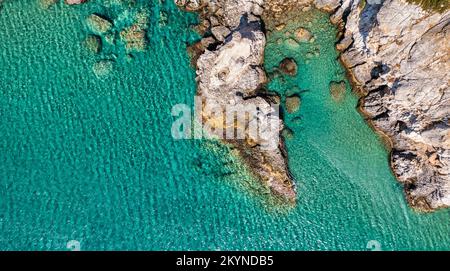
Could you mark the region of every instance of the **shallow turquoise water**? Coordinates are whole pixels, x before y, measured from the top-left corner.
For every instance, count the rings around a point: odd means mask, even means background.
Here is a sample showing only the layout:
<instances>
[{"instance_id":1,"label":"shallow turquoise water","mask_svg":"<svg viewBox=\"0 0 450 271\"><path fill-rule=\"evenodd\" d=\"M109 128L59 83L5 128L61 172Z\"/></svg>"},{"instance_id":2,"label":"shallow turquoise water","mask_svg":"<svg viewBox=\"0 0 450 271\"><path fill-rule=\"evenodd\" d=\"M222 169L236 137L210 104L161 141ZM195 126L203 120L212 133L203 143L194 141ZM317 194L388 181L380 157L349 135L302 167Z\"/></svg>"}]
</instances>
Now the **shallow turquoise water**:
<instances>
[{"instance_id":1,"label":"shallow turquoise water","mask_svg":"<svg viewBox=\"0 0 450 271\"><path fill-rule=\"evenodd\" d=\"M344 103L337 104L329 98L328 81L343 78L343 71L336 60L333 46L335 34L324 15L318 18L323 29L314 31L321 54L305 64L304 55L309 47L290 49L269 44L267 50L267 64L268 71L286 55L295 57L300 65L299 75L294 79L272 82L270 89L280 90L296 86L310 91L301 94L302 102L297 121L287 114L287 124L295 133L294 138L287 141L291 169L297 180L299 195L298 206L293 210L281 213L264 207L265 200L255 195L257 186L227 149L213 142L199 141L174 141L169 134L173 119L170 113L171 107L178 103L192 103L195 87L195 72L190 66L185 45L198 38L190 27L197 22L194 15L181 12L169 0L160 5L157 1L139 1L139 6L149 10L152 18L149 34L150 43L148 52L134 54L134 60L128 61L121 46L107 46L100 56L91 55L81 44L87 33L83 18L95 11L115 19L123 10L116 6L102 7L96 1L77 7L68 7L61 4L43 11L35 1L6 1L0 15L0 250L66 250L67 241L78 240L82 250L116 249L149 250L209 249L213 250L244 249L294 250L365 249L368 241L376 239L384 250L403 249L449 249L450 233L449 211L442 211L432 214L415 214L405 203L401 189L389 171L386 150L355 109L357 99L348 92ZM100 80L91 71L96 59L115 59L114 70L108 79ZM168 14L168 25L158 24L161 9ZM269 36L270 42L277 36Z\"/></svg>"}]
</instances>

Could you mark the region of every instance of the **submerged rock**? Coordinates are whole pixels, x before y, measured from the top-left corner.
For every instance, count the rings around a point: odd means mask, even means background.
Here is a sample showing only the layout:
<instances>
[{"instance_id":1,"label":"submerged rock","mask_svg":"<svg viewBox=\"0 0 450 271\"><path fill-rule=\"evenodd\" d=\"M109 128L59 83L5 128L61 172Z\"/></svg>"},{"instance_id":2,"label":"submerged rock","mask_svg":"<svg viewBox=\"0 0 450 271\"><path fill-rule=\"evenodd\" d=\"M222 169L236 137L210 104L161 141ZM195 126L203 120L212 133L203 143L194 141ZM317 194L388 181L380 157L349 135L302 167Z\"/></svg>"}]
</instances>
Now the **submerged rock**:
<instances>
[{"instance_id":1,"label":"submerged rock","mask_svg":"<svg viewBox=\"0 0 450 271\"><path fill-rule=\"evenodd\" d=\"M124 29L120 32L120 36L122 40L126 44L126 48L127 52L133 52L145 51L147 46L147 30L149 22L148 16L150 16L145 12L140 12L135 16L135 21L133 25Z\"/></svg>"},{"instance_id":2,"label":"submerged rock","mask_svg":"<svg viewBox=\"0 0 450 271\"><path fill-rule=\"evenodd\" d=\"M346 85L344 81L341 81L337 82L333 81L329 83L330 94L334 101L338 102L342 101L345 97L346 91Z\"/></svg>"},{"instance_id":3,"label":"submerged rock","mask_svg":"<svg viewBox=\"0 0 450 271\"><path fill-rule=\"evenodd\" d=\"M116 43L116 33L106 33L103 37L105 42L110 45L115 45Z\"/></svg>"},{"instance_id":4,"label":"submerged rock","mask_svg":"<svg viewBox=\"0 0 450 271\"><path fill-rule=\"evenodd\" d=\"M295 36L297 40L297 41L302 42L309 42L312 38L313 37L309 30L308 30L304 28L298 28L295 32Z\"/></svg>"},{"instance_id":5,"label":"submerged rock","mask_svg":"<svg viewBox=\"0 0 450 271\"><path fill-rule=\"evenodd\" d=\"M100 60L94 64L92 69L93 69L94 74L100 79L100 78L104 78L108 76L112 71L113 69L114 61L110 60Z\"/></svg>"},{"instance_id":6,"label":"submerged rock","mask_svg":"<svg viewBox=\"0 0 450 271\"><path fill-rule=\"evenodd\" d=\"M147 43L146 38L146 31L141 29L141 28L136 25L133 25L133 26L126 28L120 32L120 36L122 40L126 43L126 48L128 52L135 51L145 51Z\"/></svg>"},{"instance_id":7,"label":"submerged rock","mask_svg":"<svg viewBox=\"0 0 450 271\"><path fill-rule=\"evenodd\" d=\"M58 2L60 0L40 0L39 3L42 8L47 9L49 8ZM1 5L1 0L0 3Z\"/></svg>"},{"instance_id":8,"label":"submerged rock","mask_svg":"<svg viewBox=\"0 0 450 271\"><path fill-rule=\"evenodd\" d=\"M292 96L296 95L298 96L301 92L305 92L303 91L297 86L294 86L290 88L285 90L284 95L288 97L288 96Z\"/></svg>"},{"instance_id":9,"label":"submerged rock","mask_svg":"<svg viewBox=\"0 0 450 271\"><path fill-rule=\"evenodd\" d=\"M282 137L285 139L293 139L294 136L294 132L292 131L293 130L287 127L285 127L282 131Z\"/></svg>"},{"instance_id":10,"label":"submerged rock","mask_svg":"<svg viewBox=\"0 0 450 271\"><path fill-rule=\"evenodd\" d=\"M279 67L282 72L289 75L294 76L297 74L297 70L298 70L297 64L293 58L284 58L280 63Z\"/></svg>"},{"instance_id":11,"label":"submerged rock","mask_svg":"<svg viewBox=\"0 0 450 271\"><path fill-rule=\"evenodd\" d=\"M285 103L287 112L291 114L296 112L298 111L300 107L301 101L300 97L297 95L294 95L286 97L286 101Z\"/></svg>"},{"instance_id":12,"label":"submerged rock","mask_svg":"<svg viewBox=\"0 0 450 271\"><path fill-rule=\"evenodd\" d=\"M159 22L160 23L158 23L160 27L166 26L168 23L168 13L164 11L160 11Z\"/></svg>"},{"instance_id":13,"label":"submerged rock","mask_svg":"<svg viewBox=\"0 0 450 271\"><path fill-rule=\"evenodd\" d=\"M283 30L286 26L286 24L284 23L282 23L277 25L276 24L275 28L278 32L279 31Z\"/></svg>"},{"instance_id":14,"label":"submerged rock","mask_svg":"<svg viewBox=\"0 0 450 271\"><path fill-rule=\"evenodd\" d=\"M91 14L86 20L87 25L91 31L95 33L96 34L104 34L111 30L113 26L112 22L109 21L109 19L105 18L100 15L96 14Z\"/></svg>"},{"instance_id":15,"label":"submerged rock","mask_svg":"<svg viewBox=\"0 0 450 271\"><path fill-rule=\"evenodd\" d=\"M289 38L284 41L288 48L289 47L291 49L295 50L299 48L300 46L298 42L294 39L293 38Z\"/></svg>"},{"instance_id":16,"label":"submerged rock","mask_svg":"<svg viewBox=\"0 0 450 271\"><path fill-rule=\"evenodd\" d=\"M87 0L65 0L65 3L69 5L76 5L81 4L87 2Z\"/></svg>"},{"instance_id":17,"label":"submerged rock","mask_svg":"<svg viewBox=\"0 0 450 271\"><path fill-rule=\"evenodd\" d=\"M139 28L143 30L147 29L149 25L149 14L145 11L141 11L137 13L135 17L135 21L134 25Z\"/></svg>"},{"instance_id":18,"label":"submerged rock","mask_svg":"<svg viewBox=\"0 0 450 271\"><path fill-rule=\"evenodd\" d=\"M101 51L102 47L102 41L100 37L96 35L88 35L84 41L83 40L83 45L90 51L97 54L98 53Z\"/></svg>"}]
</instances>

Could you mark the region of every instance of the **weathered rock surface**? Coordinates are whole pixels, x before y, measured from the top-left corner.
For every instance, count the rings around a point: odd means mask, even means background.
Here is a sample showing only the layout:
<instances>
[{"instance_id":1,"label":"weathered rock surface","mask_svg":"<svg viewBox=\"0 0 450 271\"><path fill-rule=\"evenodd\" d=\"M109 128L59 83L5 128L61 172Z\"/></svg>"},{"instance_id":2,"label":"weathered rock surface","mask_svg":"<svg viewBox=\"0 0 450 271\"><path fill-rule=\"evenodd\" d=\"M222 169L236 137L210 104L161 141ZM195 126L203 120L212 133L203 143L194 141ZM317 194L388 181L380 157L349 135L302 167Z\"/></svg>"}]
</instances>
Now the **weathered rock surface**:
<instances>
[{"instance_id":1,"label":"weathered rock surface","mask_svg":"<svg viewBox=\"0 0 450 271\"><path fill-rule=\"evenodd\" d=\"M235 121L233 125L238 128L258 122L263 134L258 136L251 133L246 134L244 139L225 139L224 141L233 144L243 159L247 162L254 173L271 192L278 197L289 202L295 202L296 198L295 186L289 172L280 133L283 128L283 123L272 106L271 102L258 95L259 87L266 82L266 75L262 68L266 41L259 16L261 14L263 1L257 0L221 0L217 1L175 1L189 10L198 10L202 7L201 12L214 28L220 27L216 39L214 48L206 49L200 55L196 64L197 68L198 94L204 99L214 101L220 108L237 105L242 106L242 110L238 111L237 115L249 114L250 123ZM224 121L216 118L207 112L202 111L202 120L217 128L222 128ZM209 40L202 42L207 44L213 41ZM257 110L247 110L247 108L254 108ZM197 48L205 48L200 44ZM218 137L223 135L219 131Z\"/></svg>"},{"instance_id":2,"label":"weathered rock surface","mask_svg":"<svg viewBox=\"0 0 450 271\"><path fill-rule=\"evenodd\" d=\"M404 184L407 197L411 205L421 210L429 210L450 206L450 91L449 87L450 77L450 11L441 14L424 11L419 7L401 0L386 0L379 4L370 4L367 0L364 8L356 1L345 0L333 16L332 20L345 26L345 33L338 47L342 52L342 59L353 75L356 83L360 85L363 96L361 108L375 127L389 137L392 143L391 166L398 180Z\"/></svg>"},{"instance_id":3,"label":"weathered rock surface","mask_svg":"<svg viewBox=\"0 0 450 271\"><path fill-rule=\"evenodd\" d=\"M128 52L135 51L145 51L147 42L146 41L146 31L140 28L136 25L132 25L132 26L126 28L120 32L120 36L122 40L126 43L126 48Z\"/></svg>"}]
</instances>

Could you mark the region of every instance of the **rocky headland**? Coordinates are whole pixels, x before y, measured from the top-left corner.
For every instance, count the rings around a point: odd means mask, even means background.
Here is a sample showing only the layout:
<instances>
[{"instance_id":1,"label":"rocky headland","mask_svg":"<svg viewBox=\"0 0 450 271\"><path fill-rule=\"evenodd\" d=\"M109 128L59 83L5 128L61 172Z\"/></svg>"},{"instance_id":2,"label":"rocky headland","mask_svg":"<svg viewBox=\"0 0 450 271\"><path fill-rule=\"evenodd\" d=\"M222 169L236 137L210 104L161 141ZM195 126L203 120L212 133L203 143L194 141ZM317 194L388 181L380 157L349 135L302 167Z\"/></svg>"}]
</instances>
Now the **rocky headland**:
<instances>
[{"instance_id":1,"label":"rocky headland","mask_svg":"<svg viewBox=\"0 0 450 271\"><path fill-rule=\"evenodd\" d=\"M228 138L223 140L235 148L242 159L248 163L252 171L272 193L277 198L287 202L294 203L296 199L296 191L295 184L288 170L286 156L280 133L283 128L282 120L272 106L277 103L276 99L264 94L260 87L267 81L265 72L262 67L266 40L260 17L263 11L263 1L175 1L178 5L183 7L187 10L200 12L202 20L199 30L204 32L205 38L195 46L196 62L198 87L197 94L207 100L213 100L221 109L230 106L241 105L243 109L237 111L237 115L250 114L248 119L250 123L257 122L264 131L263 136L256 136L250 133L245 135L243 139ZM213 115L204 110L202 114L202 122L215 123L214 128L223 128L224 123L222 119L215 121ZM233 124L238 129L250 125L246 121L242 122L237 121ZM246 110L253 107L257 110ZM266 126L276 127L271 129Z\"/></svg>"}]
</instances>

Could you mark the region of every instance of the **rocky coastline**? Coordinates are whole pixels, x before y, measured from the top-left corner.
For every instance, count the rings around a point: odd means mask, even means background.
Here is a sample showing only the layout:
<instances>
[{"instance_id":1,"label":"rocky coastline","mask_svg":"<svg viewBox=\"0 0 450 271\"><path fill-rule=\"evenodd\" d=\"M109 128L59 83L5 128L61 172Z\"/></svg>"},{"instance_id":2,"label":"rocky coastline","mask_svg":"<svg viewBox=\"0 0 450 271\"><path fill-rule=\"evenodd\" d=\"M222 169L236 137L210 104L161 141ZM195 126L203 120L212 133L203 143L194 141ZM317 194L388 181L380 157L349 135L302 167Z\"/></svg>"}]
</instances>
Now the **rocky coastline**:
<instances>
[{"instance_id":1,"label":"rocky coastline","mask_svg":"<svg viewBox=\"0 0 450 271\"><path fill-rule=\"evenodd\" d=\"M284 127L282 118L271 107L279 103L279 99L262 91L262 87L268 80L263 68L266 24L281 28L286 13L294 11L299 12L314 8L330 13L330 20L341 30L336 48L341 54L340 59L348 71L355 90L361 96L359 109L370 125L388 141L390 146L390 164L395 177L403 184L407 200L413 208L422 211L430 211L450 206L450 48L449 35L450 11L440 8L441 12L427 10L406 0L365 1L361 0L174 0L179 7L200 14L201 22L196 28L205 38L190 48L197 71L198 95L214 100L222 106L240 104L257 106L258 112L252 115L253 119L275 124L280 128L263 138L247 137L243 140L226 139L247 163L252 171L275 196L291 203L296 202L296 186L287 166L287 157L281 133ZM145 29L135 27L121 31L121 38L125 40L129 50L144 50L146 44L143 39ZM94 53L102 49L99 39L95 36L87 39L86 43ZM339 82L335 82L329 93L339 101ZM66 0L65 4L74 5L83 4L86 0ZM204 121L215 121L211 115L201 114ZM310 38L306 30L297 34L306 39ZM292 100L292 108L296 108L300 101ZM276 148L268 149L263 146L275 144ZM46 7L55 1L43 1Z\"/></svg>"},{"instance_id":2,"label":"rocky coastline","mask_svg":"<svg viewBox=\"0 0 450 271\"><path fill-rule=\"evenodd\" d=\"M368 4L362 5L360 1L344 1L331 17L332 21L342 27L342 36L336 48L341 51L341 61L350 73L353 82L361 97L359 108L372 127L390 142L390 162L393 173L404 186L406 197L412 207L421 211L429 211L450 206L450 89L449 35L450 11L440 13L424 10L419 6L400 0L391 0L376 4Z\"/></svg>"},{"instance_id":3,"label":"rocky coastline","mask_svg":"<svg viewBox=\"0 0 450 271\"><path fill-rule=\"evenodd\" d=\"M212 68L214 61L207 64L202 60L209 57L217 57L217 52L246 37L237 34L242 16L248 16L252 22L261 22L282 25L285 13L317 8L330 14L330 19L341 31L336 47L341 53L341 61L347 69L355 90L361 96L359 108L371 126L381 135L388 140L391 149L390 162L394 175L404 186L406 197L411 206L418 210L427 211L450 206L450 93L448 84L450 80L448 30L450 15L448 11L440 13L424 10L420 7L402 0L372 1L346 0L305 0L301 1L287 0L211 1L203 0L179 0L175 3L187 10L200 12L202 20L199 29L201 33L210 33L196 46L198 55L197 68L200 94L208 91L210 86L203 83L203 78L211 76L204 67ZM278 154L270 156L269 161L276 164L281 170L283 178L276 180L290 192L280 194L292 200L295 199L295 185L288 171L286 155L281 142ZM257 75L250 90L254 91L266 80L261 69L262 59L265 40L258 27L258 41L257 65L251 67ZM258 176L262 177L263 183L268 184L267 177L274 176L272 172L263 170L254 152L251 159L243 157ZM235 91L236 89L221 88L221 92ZM245 153L246 145L240 145L241 153ZM237 80L238 84L246 84L245 80Z\"/></svg>"}]
</instances>

